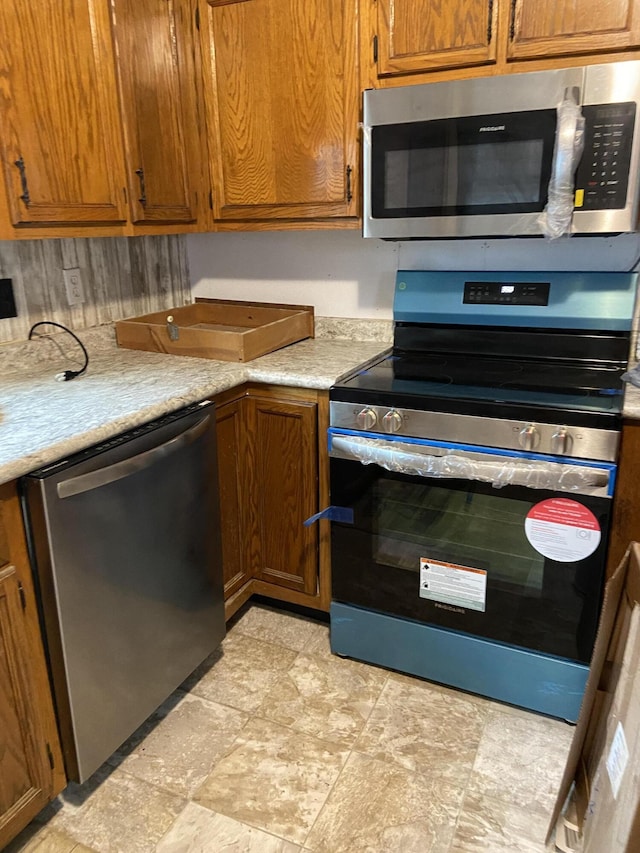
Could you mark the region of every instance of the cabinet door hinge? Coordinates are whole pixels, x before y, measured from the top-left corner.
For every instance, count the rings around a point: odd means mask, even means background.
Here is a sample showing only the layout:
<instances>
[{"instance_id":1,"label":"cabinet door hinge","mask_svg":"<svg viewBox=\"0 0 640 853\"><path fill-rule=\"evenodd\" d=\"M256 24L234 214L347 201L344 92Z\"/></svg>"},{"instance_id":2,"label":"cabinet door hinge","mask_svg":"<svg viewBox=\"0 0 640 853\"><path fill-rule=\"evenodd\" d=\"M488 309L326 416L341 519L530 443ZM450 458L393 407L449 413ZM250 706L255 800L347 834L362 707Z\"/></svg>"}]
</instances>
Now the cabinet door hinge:
<instances>
[{"instance_id":1,"label":"cabinet door hinge","mask_svg":"<svg viewBox=\"0 0 640 853\"><path fill-rule=\"evenodd\" d=\"M50 766L50 767L53 771L55 764L54 757L49 743L47 741L46 746L46 750Z\"/></svg>"},{"instance_id":2,"label":"cabinet door hinge","mask_svg":"<svg viewBox=\"0 0 640 853\"><path fill-rule=\"evenodd\" d=\"M199 6L197 6L195 12L195 25L197 30L199 31L200 29L200 11Z\"/></svg>"},{"instance_id":3,"label":"cabinet door hinge","mask_svg":"<svg viewBox=\"0 0 640 853\"><path fill-rule=\"evenodd\" d=\"M20 600L23 611L26 610L27 603L26 602L26 597L25 592L23 586L21 582L18 583L18 588Z\"/></svg>"},{"instance_id":4,"label":"cabinet door hinge","mask_svg":"<svg viewBox=\"0 0 640 853\"><path fill-rule=\"evenodd\" d=\"M374 34L373 39L373 61L376 65L378 61L378 36Z\"/></svg>"}]
</instances>

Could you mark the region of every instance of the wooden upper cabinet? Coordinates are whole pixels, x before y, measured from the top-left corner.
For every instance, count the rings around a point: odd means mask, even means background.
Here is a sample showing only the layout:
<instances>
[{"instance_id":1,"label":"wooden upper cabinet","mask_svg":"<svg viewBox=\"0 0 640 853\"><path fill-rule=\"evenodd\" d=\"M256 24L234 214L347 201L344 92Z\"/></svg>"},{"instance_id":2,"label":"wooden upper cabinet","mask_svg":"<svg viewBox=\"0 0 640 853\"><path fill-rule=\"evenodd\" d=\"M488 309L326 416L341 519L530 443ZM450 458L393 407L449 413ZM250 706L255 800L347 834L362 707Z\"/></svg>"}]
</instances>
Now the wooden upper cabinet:
<instances>
[{"instance_id":1,"label":"wooden upper cabinet","mask_svg":"<svg viewBox=\"0 0 640 853\"><path fill-rule=\"evenodd\" d=\"M357 31L357 1L353 0L201 0L205 87L213 156L214 215L217 220L306 219L357 216L356 192L359 91L356 57Z\"/></svg>"},{"instance_id":2,"label":"wooden upper cabinet","mask_svg":"<svg viewBox=\"0 0 640 853\"><path fill-rule=\"evenodd\" d=\"M612 51L616 51L640 45L640 3L634 0L565 0L512 0L508 57L513 59Z\"/></svg>"},{"instance_id":3,"label":"wooden upper cabinet","mask_svg":"<svg viewBox=\"0 0 640 853\"><path fill-rule=\"evenodd\" d=\"M191 222L197 219L197 193L200 176L199 126L196 99L196 74L194 66L192 29L195 25L195 6L193 0L110 0L125 134L127 175L132 221L136 223Z\"/></svg>"},{"instance_id":4,"label":"wooden upper cabinet","mask_svg":"<svg viewBox=\"0 0 640 853\"><path fill-rule=\"evenodd\" d=\"M11 222L15 225L70 223L116 223L127 219L121 159L121 128L119 119L108 4L102 0L12 0L0 3L0 65L2 72L0 91L0 140Z\"/></svg>"},{"instance_id":5,"label":"wooden upper cabinet","mask_svg":"<svg viewBox=\"0 0 640 853\"><path fill-rule=\"evenodd\" d=\"M494 62L496 58L497 3L491 0L397 0L377 0L376 41L372 47L379 76L452 68Z\"/></svg>"}]
</instances>

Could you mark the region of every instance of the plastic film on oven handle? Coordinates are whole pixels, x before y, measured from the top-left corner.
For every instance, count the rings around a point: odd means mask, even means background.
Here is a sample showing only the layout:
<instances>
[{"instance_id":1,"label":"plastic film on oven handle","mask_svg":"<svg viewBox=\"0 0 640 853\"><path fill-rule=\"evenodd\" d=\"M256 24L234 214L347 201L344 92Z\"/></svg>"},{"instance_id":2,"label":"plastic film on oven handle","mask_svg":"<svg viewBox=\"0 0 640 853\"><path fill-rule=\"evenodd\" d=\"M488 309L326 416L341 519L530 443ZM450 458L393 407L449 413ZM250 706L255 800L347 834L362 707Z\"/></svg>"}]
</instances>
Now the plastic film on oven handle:
<instances>
[{"instance_id":1,"label":"plastic film on oven handle","mask_svg":"<svg viewBox=\"0 0 640 853\"><path fill-rule=\"evenodd\" d=\"M423 477L444 478L486 482L497 488L511 485L524 486L528 488L589 494L608 490L609 470L550 461L501 456L455 449L414 445L356 436L332 435L330 456L349 459L365 464L374 464L393 472Z\"/></svg>"}]
</instances>

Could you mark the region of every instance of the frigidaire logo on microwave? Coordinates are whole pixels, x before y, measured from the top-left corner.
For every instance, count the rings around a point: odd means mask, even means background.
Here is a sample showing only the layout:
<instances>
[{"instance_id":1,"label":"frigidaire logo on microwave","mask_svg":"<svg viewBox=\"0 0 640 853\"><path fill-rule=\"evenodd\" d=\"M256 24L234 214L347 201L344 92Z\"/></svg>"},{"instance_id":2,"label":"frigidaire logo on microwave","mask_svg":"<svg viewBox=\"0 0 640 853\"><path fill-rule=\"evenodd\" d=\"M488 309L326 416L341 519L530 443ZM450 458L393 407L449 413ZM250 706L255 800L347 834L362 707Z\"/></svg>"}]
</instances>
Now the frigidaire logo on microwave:
<instances>
[{"instance_id":1,"label":"frigidaire logo on microwave","mask_svg":"<svg viewBox=\"0 0 640 853\"><path fill-rule=\"evenodd\" d=\"M507 127L504 125L497 126L484 126L479 128L479 132L485 132L504 131Z\"/></svg>"}]
</instances>

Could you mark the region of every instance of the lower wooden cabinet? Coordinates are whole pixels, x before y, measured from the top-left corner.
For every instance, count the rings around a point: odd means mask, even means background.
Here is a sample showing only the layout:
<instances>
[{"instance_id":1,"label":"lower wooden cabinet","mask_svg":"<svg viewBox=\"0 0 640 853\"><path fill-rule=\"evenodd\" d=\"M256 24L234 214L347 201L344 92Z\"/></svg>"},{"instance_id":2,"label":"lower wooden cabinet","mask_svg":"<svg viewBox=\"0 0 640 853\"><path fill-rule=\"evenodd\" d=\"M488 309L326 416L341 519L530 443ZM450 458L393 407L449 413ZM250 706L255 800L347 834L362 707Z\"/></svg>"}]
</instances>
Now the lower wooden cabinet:
<instances>
[{"instance_id":1,"label":"lower wooden cabinet","mask_svg":"<svg viewBox=\"0 0 640 853\"><path fill-rule=\"evenodd\" d=\"M63 789L66 783L54 714L22 524L19 502L13 483L0 486L0 850L19 833L44 806Z\"/></svg>"},{"instance_id":2,"label":"lower wooden cabinet","mask_svg":"<svg viewBox=\"0 0 640 853\"><path fill-rule=\"evenodd\" d=\"M323 610L329 606L328 521L306 527L302 523L328 502L328 462L321 436L326 434L328 402L328 393L266 386L248 386L220 399L217 406L218 448L223 560L227 618L255 593Z\"/></svg>"}]
</instances>

